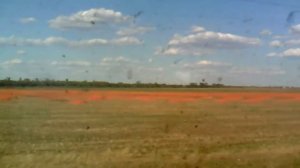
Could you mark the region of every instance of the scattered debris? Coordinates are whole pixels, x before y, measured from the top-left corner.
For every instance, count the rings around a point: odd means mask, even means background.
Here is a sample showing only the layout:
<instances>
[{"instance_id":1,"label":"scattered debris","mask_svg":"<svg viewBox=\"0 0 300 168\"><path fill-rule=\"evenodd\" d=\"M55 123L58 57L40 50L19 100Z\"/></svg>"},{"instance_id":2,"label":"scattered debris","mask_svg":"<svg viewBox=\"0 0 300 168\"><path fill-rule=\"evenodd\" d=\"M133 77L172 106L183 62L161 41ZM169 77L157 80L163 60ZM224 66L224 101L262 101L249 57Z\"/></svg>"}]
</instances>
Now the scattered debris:
<instances>
[{"instance_id":1,"label":"scattered debris","mask_svg":"<svg viewBox=\"0 0 300 168\"><path fill-rule=\"evenodd\" d=\"M177 64L183 60L183 58L181 58L176 60L175 59L174 64Z\"/></svg>"},{"instance_id":2,"label":"scattered debris","mask_svg":"<svg viewBox=\"0 0 300 168\"><path fill-rule=\"evenodd\" d=\"M135 18L136 18L140 16L145 12L141 10L139 11L132 16Z\"/></svg>"},{"instance_id":3,"label":"scattered debris","mask_svg":"<svg viewBox=\"0 0 300 168\"><path fill-rule=\"evenodd\" d=\"M300 12L299 10L294 10L296 11L291 11L288 15L288 16L286 20L287 24L290 25L294 23L295 21L295 14Z\"/></svg>"},{"instance_id":4,"label":"scattered debris","mask_svg":"<svg viewBox=\"0 0 300 168\"><path fill-rule=\"evenodd\" d=\"M242 20L244 24L245 23L252 22L253 20L253 18L246 18Z\"/></svg>"},{"instance_id":5,"label":"scattered debris","mask_svg":"<svg viewBox=\"0 0 300 168\"><path fill-rule=\"evenodd\" d=\"M218 77L217 79L218 83L221 83L223 79L222 77Z\"/></svg>"}]
</instances>

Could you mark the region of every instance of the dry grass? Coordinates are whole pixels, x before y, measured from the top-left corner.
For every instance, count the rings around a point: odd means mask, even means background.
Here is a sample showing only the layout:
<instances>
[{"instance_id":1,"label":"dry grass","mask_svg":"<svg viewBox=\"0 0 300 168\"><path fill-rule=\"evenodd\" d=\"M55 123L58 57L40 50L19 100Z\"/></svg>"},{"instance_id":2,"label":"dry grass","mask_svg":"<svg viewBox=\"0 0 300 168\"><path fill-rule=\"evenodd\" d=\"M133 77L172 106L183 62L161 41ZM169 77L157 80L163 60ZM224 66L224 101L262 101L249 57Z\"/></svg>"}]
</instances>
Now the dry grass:
<instances>
[{"instance_id":1,"label":"dry grass","mask_svg":"<svg viewBox=\"0 0 300 168\"><path fill-rule=\"evenodd\" d=\"M0 102L0 168L19 168L83 167L111 167L115 168L130 167L190 167L221 168L232 167L275 168L300 167L300 107L299 102L279 101L271 101L249 104L236 102L226 103L218 103L207 100L193 102L171 103L162 100L150 102L115 100L106 100L79 105L73 105L60 101L48 100L26 97L21 97L12 101Z\"/></svg>"}]
</instances>

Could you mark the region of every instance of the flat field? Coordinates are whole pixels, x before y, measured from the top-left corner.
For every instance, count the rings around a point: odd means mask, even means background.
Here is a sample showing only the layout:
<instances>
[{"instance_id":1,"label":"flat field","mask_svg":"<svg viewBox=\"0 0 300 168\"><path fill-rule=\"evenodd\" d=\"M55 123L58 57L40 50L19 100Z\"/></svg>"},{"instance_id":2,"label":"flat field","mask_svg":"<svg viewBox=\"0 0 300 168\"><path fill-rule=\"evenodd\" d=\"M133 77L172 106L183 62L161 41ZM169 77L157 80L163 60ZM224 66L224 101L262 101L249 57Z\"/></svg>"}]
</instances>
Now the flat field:
<instances>
[{"instance_id":1,"label":"flat field","mask_svg":"<svg viewBox=\"0 0 300 168\"><path fill-rule=\"evenodd\" d=\"M295 90L271 89L182 89L146 90L126 89L122 90L96 89L54 89L42 88L38 89L0 89L0 168L54 168L61 167L80 168L84 167L123 168L149 167L154 168L164 167L219 168L237 167L254 168L283 168L300 167L300 91Z\"/></svg>"}]
</instances>

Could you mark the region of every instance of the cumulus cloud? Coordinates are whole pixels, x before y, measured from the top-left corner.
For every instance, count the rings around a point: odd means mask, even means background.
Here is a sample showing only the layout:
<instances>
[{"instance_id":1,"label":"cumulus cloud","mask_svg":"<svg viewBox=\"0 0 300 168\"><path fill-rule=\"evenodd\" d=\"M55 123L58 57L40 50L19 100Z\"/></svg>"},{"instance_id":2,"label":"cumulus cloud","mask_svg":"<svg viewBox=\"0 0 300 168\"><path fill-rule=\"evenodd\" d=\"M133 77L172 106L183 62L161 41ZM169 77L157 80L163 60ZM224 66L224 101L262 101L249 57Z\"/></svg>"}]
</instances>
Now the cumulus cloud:
<instances>
[{"instance_id":1,"label":"cumulus cloud","mask_svg":"<svg viewBox=\"0 0 300 168\"><path fill-rule=\"evenodd\" d=\"M210 61L206 60L201 60L203 61L199 61L196 63L190 63L184 64L184 66L182 67L189 69L204 69L211 68L216 69L225 68L229 68L233 65L227 63L219 62Z\"/></svg>"},{"instance_id":2,"label":"cumulus cloud","mask_svg":"<svg viewBox=\"0 0 300 168\"><path fill-rule=\"evenodd\" d=\"M283 52L282 52L281 56L286 57L300 57L300 48L290 48L292 49L288 49Z\"/></svg>"},{"instance_id":3,"label":"cumulus cloud","mask_svg":"<svg viewBox=\"0 0 300 168\"><path fill-rule=\"evenodd\" d=\"M15 58L17 59L8 60L3 62L2 65L6 65L7 66L21 64L23 61L20 59L19 59Z\"/></svg>"},{"instance_id":4,"label":"cumulus cloud","mask_svg":"<svg viewBox=\"0 0 300 168\"><path fill-rule=\"evenodd\" d=\"M135 26L133 27L123 28L118 31L117 32L116 34L120 36L126 36L139 35L144 34L151 31L155 30L155 28L153 27L147 27L139 26Z\"/></svg>"},{"instance_id":5,"label":"cumulus cloud","mask_svg":"<svg viewBox=\"0 0 300 168\"><path fill-rule=\"evenodd\" d=\"M101 8L93 8L88 10L82 11L80 11L69 16L59 16L49 21L49 23L50 27L58 29L63 29L84 28L91 28L95 26L95 25L112 24L117 24L127 22L132 19L131 18L130 16L124 15L120 12L109 9Z\"/></svg>"},{"instance_id":6,"label":"cumulus cloud","mask_svg":"<svg viewBox=\"0 0 300 168\"><path fill-rule=\"evenodd\" d=\"M300 57L300 48L291 48L286 50L282 52L278 52L280 53L273 52L266 55L269 57Z\"/></svg>"},{"instance_id":7,"label":"cumulus cloud","mask_svg":"<svg viewBox=\"0 0 300 168\"><path fill-rule=\"evenodd\" d=\"M283 41L275 40L271 42L270 41L270 45L271 47L275 47L277 48L285 46L287 47L296 46L300 45L300 40L298 39L290 39Z\"/></svg>"},{"instance_id":8,"label":"cumulus cloud","mask_svg":"<svg viewBox=\"0 0 300 168\"><path fill-rule=\"evenodd\" d=\"M138 63L138 61L134 60L121 56L117 57L107 57L103 58L100 62L100 65L109 65L113 64L128 63Z\"/></svg>"},{"instance_id":9,"label":"cumulus cloud","mask_svg":"<svg viewBox=\"0 0 300 168\"><path fill-rule=\"evenodd\" d=\"M186 45L188 46L193 45L197 47L197 46L201 46L207 48L214 48L237 49L249 46L258 45L260 41L257 39L244 37L231 34L227 34L215 32L211 32L207 31L208 32L201 32L196 34L192 34L185 36L176 35L170 40L168 44L171 46L177 46Z\"/></svg>"},{"instance_id":10,"label":"cumulus cloud","mask_svg":"<svg viewBox=\"0 0 300 168\"><path fill-rule=\"evenodd\" d=\"M51 65L56 66L85 66L83 67L88 66L92 65L91 64L91 62L85 61L62 61L64 62L60 61L62 62L58 61L55 61L51 62Z\"/></svg>"},{"instance_id":11,"label":"cumulus cloud","mask_svg":"<svg viewBox=\"0 0 300 168\"><path fill-rule=\"evenodd\" d=\"M15 46L32 45L48 45L59 44L63 44L67 42L67 40L61 37L49 37L45 39L33 39L27 38L29 39L22 38L18 38L14 36L10 36L12 37L0 37L0 45L11 45Z\"/></svg>"},{"instance_id":12,"label":"cumulus cloud","mask_svg":"<svg viewBox=\"0 0 300 168\"><path fill-rule=\"evenodd\" d=\"M208 31L201 27L193 27L191 33L187 35L182 36L182 35L175 34L171 40L168 43L167 47L163 49L159 52L160 51L156 52L163 55L202 55L209 54L217 50L240 49L257 46L262 42L257 38L253 38L245 37L227 33L216 32Z\"/></svg>"},{"instance_id":13,"label":"cumulus cloud","mask_svg":"<svg viewBox=\"0 0 300 168\"><path fill-rule=\"evenodd\" d=\"M272 53L268 53L267 56L268 57L278 57L279 55L279 54L275 52L270 52Z\"/></svg>"},{"instance_id":14,"label":"cumulus cloud","mask_svg":"<svg viewBox=\"0 0 300 168\"><path fill-rule=\"evenodd\" d=\"M292 39L285 42L285 44L289 46L300 45L300 40L298 39Z\"/></svg>"},{"instance_id":15,"label":"cumulus cloud","mask_svg":"<svg viewBox=\"0 0 300 168\"><path fill-rule=\"evenodd\" d=\"M189 83L191 81L192 77L192 76L191 72L187 71L179 71L175 72L175 74L176 78L182 82L187 83Z\"/></svg>"},{"instance_id":16,"label":"cumulus cloud","mask_svg":"<svg viewBox=\"0 0 300 168\"><path fill-rule=\"evenodd\" d=\"M175 71L175 78L179 81L184 83L195 82L200 79L202 78L206 78L207 80L207 74L211 74L211 75L215 77L221 75L222 75L227 72L234 66L228 63L214 61L204 60L200 60L202 61L186 63L181 66L179 71Z\"/></svg>"},{"instance_id":17,"label":"cumulus cloud","mask_svg":"<svg viewBox=\"0 0 300 168\"><path fill-rule=\"evenodd\" d=\"M290 32L294 34L300 34L300 24L296 24L298 25L294 25L290 27Z\"/></svg>"},{"instance_id":18,"label":"cumulus cloud","mask_svg":"<svg viewBox=\"0 0 300 168\"><path fill-rule=\"evenodd\" d=\"M275 35L271 37L274 39L286 39L290 37L289 35Z\"/></svg>"},{"instance_id":19,"label":"cumulus cloud","mask_svg":"<svg viewBox=\"0 0 300 168\"><path fill-rule=\"evenodd\" d=\"M257 75L270 76L283 75L287 73L283 70L279 68L272 68L274 67L268 68L262 68L246 67L235 67L231 69L229 73L233 74L242 75Z\"/></svg>"},{"instance_id":20,"label":"cumulus cloud","mask_svg":"<svg viewBox=\"0 0 300 168\"><path fill-rule=\"evenodd\" d=\"M168 46L167 48L157 49L155 53L157 55L168 55L172 56L181 55L202 55L211 54L212 52L211 50L207 49L198 48L194 47L174 47Z\"/></svg>"},{"instance_id":21,"label":"cumulus cloud","mask_svg":"<svg viewBox=\"0 0 300 168\"><path fill-rule=\"evenodd\" d=\"M74 47L89 47L93 46L112 45L136 45L144 43L140 40L134 37L124 37L110 40L98 38L94 39L80 40L69 40L62 37L48 37L44 39L31 39L19 38L12 36L7 38L5 37L0 37L0 45L6 45L21 46L25 46L29 45L34 46L43 46L60 45Z\"/></svg>"},{"instance_id":22,"label":"cumulus cloud","mask_svg":"<svg viewBox=\"0 0 300 168\"><path fill-rule=\"evenodd\" d=\"M290 39L288 40L281 41L277 40L274 40L269 43L269 46L277 48L283 47L287 47L296 46L300 45L300 40L298 39Z\"/></svg>"},{"instance_id":23,"label":"cumulus cloud","mask_svg":"<svg viewBox=\"0 0 300 168\"><path fill-rule=\"evenodd\" d=\"M143 43L142 41L134 37L130 37L126 36L128 37L122 37L117 39L111 40L110 44L111 42L111 44L120 45L138 45Z\"/></svg>"},{"instance_id":24,"label":"cumulus cloud","mask_svg":"<svg viewBox=\"0 0 300 168\"><path fill-rule=\"evenodd\" d=\"M283 47L292 48L293 46L297 46L297 48L300 44L300 38L299 40L300 31L300 24L296 24L298 25L292 25L289 30L290 30L290 34L285 35L281 35L273 36L273 38L274 40L269 43L269 46L272 47L278 48ZM286 55L284 53L280 53L284 56Z\"/></svg>"},{"instance_id":25,"label":"cumulus cloud","mask_svg":"<svg viewBox=\"0 0 300 168\"><path fill-rule=\"evenodd\" d=\"M165 69L162 67L150 67L141 66L137 67L136 71L143 72L150 72L155 73L153 72L159 73L164 71Z\"/></svg>"},{"instance_id":26,"label":"cumulus cloud","mask_svg":"<svg viewBox=\"0 0 300 168\"><path fill-rule=\"evenodd\" d=\"M271 31L268 29L263 29L260 33L261 36L268 36L272 35L272 31Z\"/></svg>"},{"instance_id":27,"label":"cumulus cloud","mask_svg":"<svg viewBox=\"0 0 300 168\"><path fill-rule=\"evenodd\" d=\"M20 21L20 23L25 24L36 22L36 19L33 17L25 17L27 18L22 18L18 21Z\"/></svg>"},{"instance_id":28,"label":"cumulus cloud","mask_svg":"<svg viewBox=\"0 0 300 168\"><path fill-rule=\"evenodd\" d=\"M27 52L24 50L18 50L17 49L16 54L21 55L25 55Z\"/></svg>"},{"instance_id":29,"label":"cumulus cloud","mask_svg":"<svg viewBox=\"0 0 300 168\"><path fill-rule=\"evenodd\" d=\"M278 48L284 46L284 43L278 40L275 40L271 41L269 45L272 47Z\"/></svg>"},{"instance_id":30,"label":"cumulus cloud","mask_svg":"<svg viewBox=\"0 0 300 168\"><path fill-rule=\"evenodd\" d=\"M205 31L205 28L200 26L193 26L192 29L193 34L194 33L203 32Z\"/></svg>"}]
</instances>

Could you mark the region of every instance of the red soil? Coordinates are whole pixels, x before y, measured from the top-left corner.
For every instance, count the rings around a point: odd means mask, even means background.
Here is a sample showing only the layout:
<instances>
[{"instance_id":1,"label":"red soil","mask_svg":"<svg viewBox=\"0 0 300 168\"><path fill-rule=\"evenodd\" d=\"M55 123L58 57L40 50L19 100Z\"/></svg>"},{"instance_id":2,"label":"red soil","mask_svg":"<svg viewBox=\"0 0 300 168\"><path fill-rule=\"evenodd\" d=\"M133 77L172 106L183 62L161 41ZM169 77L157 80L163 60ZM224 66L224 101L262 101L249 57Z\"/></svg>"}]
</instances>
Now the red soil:
<instances>
[{"instance_id":1,"label":"red soil","mask_svg":"<svg viewBox=\"0 0 300 168\"><path fill-rule=\"evenodd\" d=\"M50 89L25 90L13 89L2 89L0 92L0 101L8 101L20 97L31 97L42 98L50 100L63 101L76 105L83 104L93 101L114 100L129 100L148 101L165 100L172 103L185 102L197 101L204 100L210 100L215 101L221 103L234 102L238 102L257 103L271 100L288 101L300 101L300 92L295 93L273 92L221 92L217 91L213 92L175 92L167 91L163 92L131 91L108 91L96 90L88 91L72 90Z\"/></svg>"}]
</instances>

